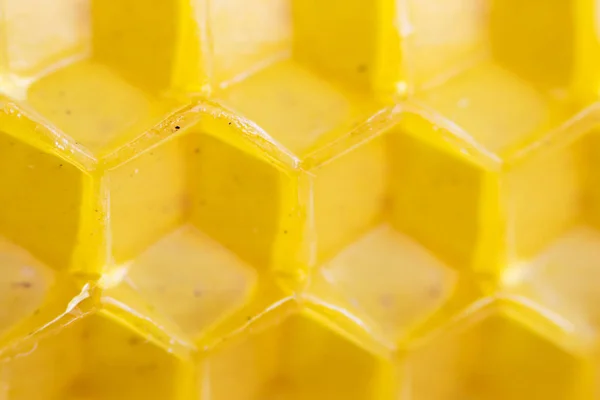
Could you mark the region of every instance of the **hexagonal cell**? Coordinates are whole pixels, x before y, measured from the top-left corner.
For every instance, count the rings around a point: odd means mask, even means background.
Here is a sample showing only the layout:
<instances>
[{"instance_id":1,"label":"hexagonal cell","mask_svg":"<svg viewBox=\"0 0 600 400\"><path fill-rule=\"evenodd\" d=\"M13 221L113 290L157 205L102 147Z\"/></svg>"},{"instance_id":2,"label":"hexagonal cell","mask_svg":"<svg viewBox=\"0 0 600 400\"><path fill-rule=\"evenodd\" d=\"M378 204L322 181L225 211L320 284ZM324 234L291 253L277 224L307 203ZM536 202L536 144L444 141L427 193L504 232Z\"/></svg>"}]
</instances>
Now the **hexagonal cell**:
<instances>
[{"instance_id":1,"label":"hexagonal cell","mask_svg":"<svg viewBox=\"0 0 600 400\"><path fill-rule=\"evenodd\" d=\"M310 264L313 268L302 294L309 306L361 340L372 344L374 349L383 345L389 351L422 323L435 316L436 323L441 323L476 300L477 289L468 274L457 274L450 269L460 266L460 260L448 256L446 249L438 244L443 240L463 240L440 231L440 225L467 230L464 223L465 216L474 215L472 202L465 204L464 199L476 190L468 187L481 173L473 163L471 176L468 166L456 173L465 175L468 185L446 188L443 194L430 197L424 182L432 176L436 183L435 190L441 189L434 171L439 168L438 176L448 172L450 167L429 162L412 138L396 128L399 121L415 121L393 108L380 113L353 131L351 137L315 152L305 162L311 184L309 217ZM441 198L447 199L439 213L435 213L427 205ZM478 240L479 236L473 233L472 240ZM410 310L404 307L404 302L411 305ZM424 165L412 165L413 160ZM412 222L425 219L427 223ZM462 215L457 210L463 207Z\"/></svg>"},{"instance_id":2,"label":"hexagonal cell","mask_svg":"<svg viewBox=\"0 0 600 400\"><path fill-rule=\"evenodd\" d=\"M34 398L43 400L60 399L127 399L166 398L189 398L193 389L189 380L191 366L142 334L127 326L124 322L101 312L93 315L83 314L65 321L57 320L26 340L0 352L0 386L5 397L11 400L29 399ZM37 383L32 386L31 379Z\"/></svg>"},{"instance_id":3,"label":"hexagonal cell","mask_svg":"<svg viewBox=\"0 0 600 400\"><path fill-rule=\"evenodd\" d=\"M304 315L295 315L262 332L250 333L242 340L231 343L225 343L222 349L207 355L202 361L199 369L203 398L216 400L224 399L370 399L374 395L379 371L378 362L374 357L342 337ZM232 385L232 377L235 377L235 385Z\"/></svg>"},{"instance_id":4,"label":"hexagonal cell","mask_svg":"<svg viewBox=\"0 0 600 400\"><path fill-rule=\"evenodd\" d=\"M511 0L437 0L428 3L412 0L397 6L397 24L407 33L402 50L403 66L410 89L418 90L445 82L449 77L485 59L491 59L521 77L547 88L569 87L574 61L574 51L577 29L572 22L576 7L576 1L533 1L524 6L519 2Z\"/></svg>"},{"instance_id":5,"label":"hexagonal cell","mask_svg":"<svg viewBox=\"0 0 600 400\"><path fill-rule=\"evenodd\" d=\"M97 195L105 199L107 216L104 235L109 239L104 245L108 255L100 285L110 291L125 287L131 288L132 295L110 295L123 305L131 302L148 303L185 334L195 339L207 341L216 339L209 334L224 323L233 330L240 329L248 323L247 317L237 318L242 312L259 315L274 304L285 300L286 295L278 289L270 272L274 267L293 275L303 260L294 249L300 241L295 239L303 234L297 173L276 158L277 154L248 141L249 129L220 108L214 116L208 112L198 113L195 105L189 110L177 114L165 126L163 137L139 141L134 149L124 149L105 161L108 168L97 184L103 191ZM220 329L222 335L233 334Z\"/></svg>"},{"instance_id":6,"label":"hexagonal cell","mask_svg":"<svg viewBox=\"0 0 600 400\"><path fill-rule=\"evenodd\" d=\"M586 361L571 354L502 313L493 312L487 315L473 316L470 321L433 337L422 347L412 350L403 365L408 379L402 391L412 397L427 400L444 399L527 399L540 396L549 399L582 399L589 395L590 384Z\"/></svg>"},{"instance_id":7,"label":"hexagonal cell","mask_svg":"<svg viewBox=\"0 0 600 400\"><path fill-rule=\"evenodd\" d=\"M299 173L285 160L278 159L277 151L272 151L250 137L257 132L243 125L229 113L219 108L214 116L207 112L199 113L194 106L173 115L160 132L162 136L139 140L132 148L125 148L106 160L106 173L98 177L95 196L103 200L97 205L109 215L105 229L110 240L105 244L109 255L108 265L118 266L128 264L138 255L161 238L181 226L190 223L258 270L265 271L280 263L273 263L278 255L294 261L293 269L301 256L294 248L297 237L304 236L301 198ZM281 247L291 252L280 252ZM159 184L162 190L154 189Z\"/></svg>"}]
</instances>

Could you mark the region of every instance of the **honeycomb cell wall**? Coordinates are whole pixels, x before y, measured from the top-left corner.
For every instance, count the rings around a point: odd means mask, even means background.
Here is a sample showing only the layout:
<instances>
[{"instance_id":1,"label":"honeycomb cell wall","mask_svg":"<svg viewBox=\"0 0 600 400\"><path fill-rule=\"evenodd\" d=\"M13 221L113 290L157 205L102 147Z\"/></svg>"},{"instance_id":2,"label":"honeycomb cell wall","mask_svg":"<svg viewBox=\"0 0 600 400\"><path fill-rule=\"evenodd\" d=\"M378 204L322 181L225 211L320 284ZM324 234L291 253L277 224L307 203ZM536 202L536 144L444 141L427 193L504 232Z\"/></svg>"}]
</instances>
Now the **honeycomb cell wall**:
<instances>
[{"instance_id":1,"label":"honeycomb cell wall","mask_svg":"<svg viewBox=\"0 0 600 400\"><path fill-rule=\"evenodd\" d=\"M532 400L600 400L600 62L600 0L0 0L0 400Z\"/></svg>"}]
</instances>

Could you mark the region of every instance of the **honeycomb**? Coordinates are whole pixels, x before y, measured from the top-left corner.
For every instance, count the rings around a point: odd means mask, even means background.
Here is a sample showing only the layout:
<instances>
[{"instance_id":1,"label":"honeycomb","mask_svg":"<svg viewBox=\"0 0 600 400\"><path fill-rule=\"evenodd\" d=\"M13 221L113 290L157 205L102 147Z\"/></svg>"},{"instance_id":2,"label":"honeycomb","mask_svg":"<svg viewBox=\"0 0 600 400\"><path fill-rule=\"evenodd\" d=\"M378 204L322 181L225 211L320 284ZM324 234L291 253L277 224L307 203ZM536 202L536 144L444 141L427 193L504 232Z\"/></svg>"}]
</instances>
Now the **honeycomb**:
<instances>
[{"instance_id":1,"label":"honeycomb","mask_svg":"<svg viewBox=\"0 0 600 400\"><path fill-rule=\"evenodd\" d=\"M320 400L571 400L600 399L600 105L600 0L0 0L0 399L5 400Z\"/></svg>"}]
</instances>

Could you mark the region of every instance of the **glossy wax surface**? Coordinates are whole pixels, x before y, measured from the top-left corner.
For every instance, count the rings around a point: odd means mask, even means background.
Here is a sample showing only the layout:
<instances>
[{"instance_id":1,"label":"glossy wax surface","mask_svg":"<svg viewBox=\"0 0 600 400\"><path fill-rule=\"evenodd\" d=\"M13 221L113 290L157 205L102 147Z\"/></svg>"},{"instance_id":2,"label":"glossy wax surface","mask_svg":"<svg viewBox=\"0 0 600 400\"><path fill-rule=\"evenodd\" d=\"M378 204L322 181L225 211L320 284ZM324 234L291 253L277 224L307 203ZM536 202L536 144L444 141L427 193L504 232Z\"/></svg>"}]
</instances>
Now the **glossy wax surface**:
<instances>
[{"instance_id":1,"label":"glossy wax surface","mask_svg":"<svg viewBox=\"0 0 600 400\"><path fill-rule=\"evenodd\" d=\"M600 399L600 108L596 102L600 87L600 0L0 0L0 400L585 400Z\"/></svg>"}]
</instances>

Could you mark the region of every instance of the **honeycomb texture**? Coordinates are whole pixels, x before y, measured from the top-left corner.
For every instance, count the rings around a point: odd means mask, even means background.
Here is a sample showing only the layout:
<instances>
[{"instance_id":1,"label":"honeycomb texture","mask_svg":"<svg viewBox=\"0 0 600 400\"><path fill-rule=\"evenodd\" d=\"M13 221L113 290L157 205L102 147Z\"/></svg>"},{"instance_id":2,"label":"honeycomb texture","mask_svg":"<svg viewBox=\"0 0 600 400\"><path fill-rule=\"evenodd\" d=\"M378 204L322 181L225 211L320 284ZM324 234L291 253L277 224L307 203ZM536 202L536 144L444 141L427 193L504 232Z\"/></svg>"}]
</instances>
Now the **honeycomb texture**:
<instances>
[{"instance_id":1,"label":"honeycomb texture","mask_svg":"<svg viewBox=\"0 0 600 400\"><path fill-rule=\"evenodd\" d=\"M600 106L600 0L0 0L0 400L320 400L569 400L600 399Z\"/></svg>"}]
</instances>

